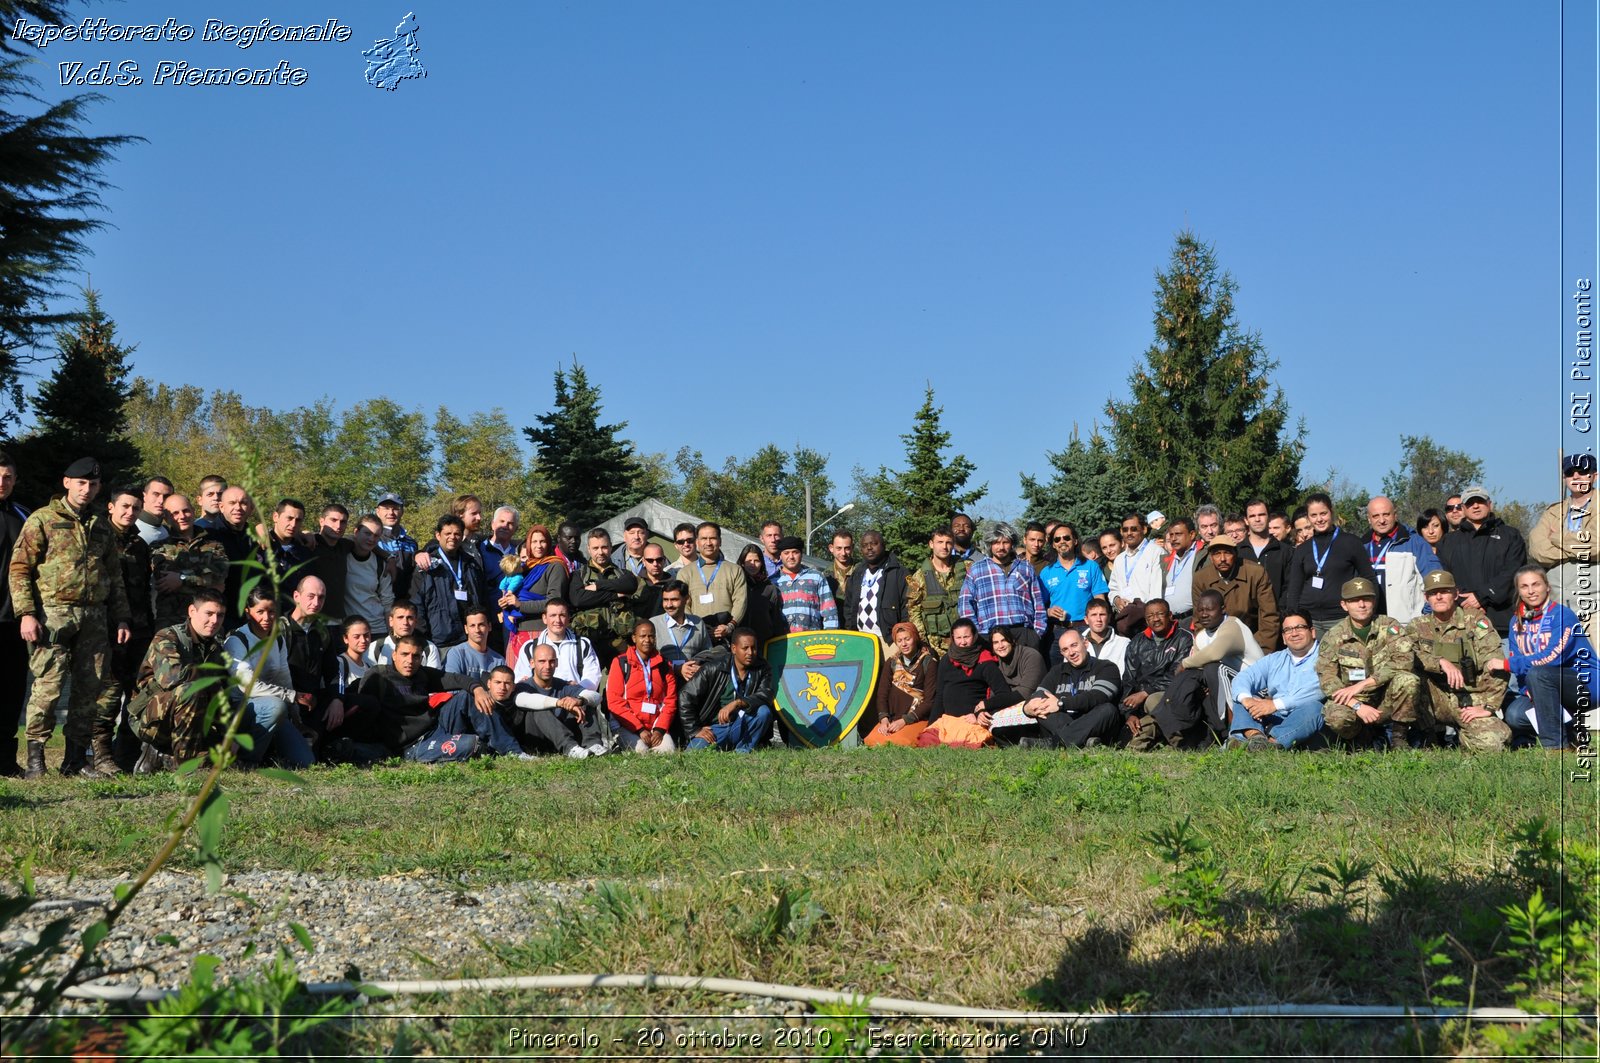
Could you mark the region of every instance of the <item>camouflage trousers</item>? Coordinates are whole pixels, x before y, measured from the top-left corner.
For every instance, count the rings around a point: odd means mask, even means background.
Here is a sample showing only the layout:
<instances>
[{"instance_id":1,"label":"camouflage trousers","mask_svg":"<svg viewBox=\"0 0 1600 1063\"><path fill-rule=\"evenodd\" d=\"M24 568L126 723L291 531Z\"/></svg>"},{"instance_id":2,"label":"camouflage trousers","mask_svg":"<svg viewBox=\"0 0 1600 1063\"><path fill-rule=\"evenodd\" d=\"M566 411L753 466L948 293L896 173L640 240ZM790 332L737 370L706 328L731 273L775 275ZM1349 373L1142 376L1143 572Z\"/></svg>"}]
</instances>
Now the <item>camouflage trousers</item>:
<instances>
[{"instance_id":1,"label":"camouflage trousers","mask_svg":"<svg viewBox=\"0 0 1600 1063\"><path fill-rule=\"evenodd\" d=\"M31 742L47 742L55 730L55 707L70 676L70 693L65 733L69 741L86 746L91 740L96 719L114 720L119 708L119 692L111 673L111 649L104 608L47 608L43 634L28 655L32 684L26 711L26 738Z\"/></svg>"},{"instance_id":2,"label":"camouflage trousers","mask_svg":"<svg viewBox=\"0 0 1600 1063\"><path fill-rule=\"evenodd\" d=\"M1381 697L1374 706L1379 712L1380 718L1376 726L1388 723L1411 724L1417 721L1421 680L1416 674L1407 672L1394 675L1385 686ZM1340 737L1348 740L1358 738L1367 725L1362 721L1353 708L1338 704L1330 699L1324 703L1324 725Z\"/></svg>"},{"instance_id":3,"label":"camouflage trousers","mask_svg":"<svg viewBox=\"0 0 1600 1063\"><path fill-rule=\"evenodd\" d=\"M1424 687L1435 724L1456 726L1461 747L1468 752L1499 752L1505 749L1512 736L1511 728L1493 714L1467 723L1462 723L1457 693L1430 682Z\"/></svg>"}]
</instances>

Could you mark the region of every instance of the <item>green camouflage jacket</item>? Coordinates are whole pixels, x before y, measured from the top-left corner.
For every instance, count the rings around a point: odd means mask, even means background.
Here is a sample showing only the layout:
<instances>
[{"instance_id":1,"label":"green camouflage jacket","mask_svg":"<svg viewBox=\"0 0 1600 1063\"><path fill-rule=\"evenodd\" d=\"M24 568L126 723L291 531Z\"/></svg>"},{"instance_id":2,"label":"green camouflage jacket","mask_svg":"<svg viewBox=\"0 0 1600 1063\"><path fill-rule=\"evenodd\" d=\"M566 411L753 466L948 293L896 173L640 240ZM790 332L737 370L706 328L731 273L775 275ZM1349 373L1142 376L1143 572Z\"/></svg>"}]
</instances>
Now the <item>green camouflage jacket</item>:
<instances>
[{"instance_id":1,"label":"green camouflage jacket","mask_svg":"<svg viewBox=\"0 0 1600 1063\"><path fill-rule=\"evenodd\" d=\"M106 608L109 626L130 622L130 610L122 578L121 557L114 528L106 517L97 513L79 514L58 496L26 519L13 549L9 571L11 594L15 616L43 617L46 609L55 607Z\"/></svg>"}]
</instances>

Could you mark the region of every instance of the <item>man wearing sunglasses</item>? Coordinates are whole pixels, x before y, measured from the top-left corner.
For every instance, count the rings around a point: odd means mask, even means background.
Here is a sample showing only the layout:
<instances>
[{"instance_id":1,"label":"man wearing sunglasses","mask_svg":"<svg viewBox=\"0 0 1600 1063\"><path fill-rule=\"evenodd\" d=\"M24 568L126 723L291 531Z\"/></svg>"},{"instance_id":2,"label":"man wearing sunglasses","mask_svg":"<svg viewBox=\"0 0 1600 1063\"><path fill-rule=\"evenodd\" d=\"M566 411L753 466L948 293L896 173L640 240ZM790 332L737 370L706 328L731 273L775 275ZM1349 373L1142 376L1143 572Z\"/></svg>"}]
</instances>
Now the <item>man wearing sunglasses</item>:
<instances>
[{"instance_id":1,"label":"man wearing sunglasses","mask_svg":"<svg viewBox=\"0 0 1600 1063\"><path fill-rule=\"evenodd\" d=\"M675 526L673 530L673 539L678 555L667 568L667 574L675 578L684 567L693 564L696 556L696 526L686 521Z\"/></svg>"},{"instance_id":2,"label":"man wearing sunglasses","mask_svg":"<svg viewBox=\"0 0 1600 1063\"><path fill-rule=\"evenodd\" d=\"M1051 647L1051 663L1058 663L1059 635L1063 630L1084 620L1087 606L1091 599L1108 594L1108 585L1098 564L1082 558L1078 550L1079 534L1075 526L1068 523L1057 524L1050 539L1056 557L1039 575L1045 590L1050 629L1045 642Z\"/></svg>"}]
</instances>

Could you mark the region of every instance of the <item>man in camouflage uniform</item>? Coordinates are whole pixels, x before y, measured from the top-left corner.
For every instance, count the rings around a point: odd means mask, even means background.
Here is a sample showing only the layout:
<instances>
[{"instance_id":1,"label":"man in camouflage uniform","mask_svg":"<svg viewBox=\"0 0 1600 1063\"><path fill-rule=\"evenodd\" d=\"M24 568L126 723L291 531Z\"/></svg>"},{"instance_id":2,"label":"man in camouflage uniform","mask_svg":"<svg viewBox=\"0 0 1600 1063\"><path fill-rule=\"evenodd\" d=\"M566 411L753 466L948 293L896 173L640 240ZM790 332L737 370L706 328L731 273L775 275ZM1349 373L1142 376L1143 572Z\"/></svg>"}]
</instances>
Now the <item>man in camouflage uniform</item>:
<instances>
[{"instance_id":1,"label":"man in camouflage uniform","mask_svg":"<svg viewBox=\"0 0 1600 1063\"><path fill-rule=\"evenodd\" d=\"M954 540L950 526L943 526L933 532L929 539L930 557L907 577L907 613L923 640L936 655L943 656L949 647L951 627L959 615L958 607L960 591L971 563L953 557Z\"/></svg>"},{"instance_id":2,"label":"man in camouflage uniform","mask_svg":"<svg viewBox=\"0 0 1600 1063\"><path fill-rule=\"evenodd\" d=\"M205 677L207 671L224 667L221 635L226 612L219 591L205 587L194 592L183 622L158 630L139 669L137 692L128 707L134 731L146 747L136 771L153 771L158 756L169 756L180 762L204 752L215 728L206 727L206 709L217 689L213 686L196 695L189 691L194 682Z\"/></svg>"},{"instance_id":3,"label":"man in camouflage uniform","mask_svg":"<svg viewBox=\"0 0 1600 1063\"><path fill-rule=\"evenodd\" d=\"M1325 725L1343 740L1364 744L1382 736L1384 725L1388 724L1390 749L1408 748L1410 728L1416 721L1420 681L1413 670L1414 654L1412 640L1400 623L1385 615L1377 615L1378 588L1373 581L1355 577L1341 587L1341 605L1347 615L1321 638L1317 670L1325 700L1323 712Z\"/></svg>"},{"instance_id":4,"label":"man in camouflage uniform","mask_svg":"<svg viewBox=\"0 0 1600 1063\"><path fill-rule=\"evenodd\" d=\"M641 585L633 573L618 566L611 558L612 545L609 534L602 528L594 528L588 538L588 559L576 567L567 588L567 597L572 606L572 628L580 635L590 637L602 669L608 668L611 661L627 648L629 635L639 617Z\"/></svg>"},{"instance_id":5,"label":"man in camouflage uniform","mask_svg":"<svg viewBox=\"0 0 1600 1063\"><path fill-rule=\"evenodd\" d=\"M108 518L116 536L120 552L121 575L130 614L130 640L113 648L111 666L114 683L114 696L109 717L96 717L93 736L93 762L98 774L116 774L132 767L139 748L126 724L118 726L121 710L133 693L138 669L154 633L151 588L151 556L139 519L142 510L143 494L134 488L124 487L113 489L107 500Z\"/></svg>"},{"instance_id":6,"label":"man in camouflage uniform","mask_svg":"<svg viewBox=\"0 0 1600 1063\"><path fill-rule=\"evenodd\" d=\"M1424 577L1424 597L1433 612L1414 619L1407 630L1414 643L1414 655L1424 675L1424 696L1436 722L1457 727L1461 746L1470 752L1494 752L1502 750L1512 735L1508 726L1494 715L1505 697L1507 682L1500 637L1484 612L1458 606L1456 580L1448 570L1437 570Z\"/></svg>"},{"instance_id":7,"label":"man in camouflage uniform","mask_svg":"<svg viewBox=\"0 0 1600 1063\"><path fill-rule=\"evenodd\" d=\"M100 774L86 763L96 717L114 714L117 689L111 681L109 623L114 625L118 645L130 638L129 609L120 571L120 554L110 522L91 505L100 487L99 463L87 458L74 462L63 474L64 493L29 516L18 536L9 567L10 590L22 638L30 647L29 666L33 683L27 707L27 778L44 775L44 749L55 728L55 707L68 674L72 677L62 774Z\"/></svg>"},{"instance_id":8,"label":"man in camouflage uniform","mask_svg":"<svg viewBox=\"0 0 1600 1063\"><path fill-rule=\"evenodd\" d=\"M153 583L155 591L154 626L159 629L185 623L188 606L197 590L206 589L222 593L227 580L229 560L226 548L196 523L196 514L191 502L185 495L173 494L167 498L164 508L172 528L170 535L152 550Z\"/></svg>"}]
</instances>

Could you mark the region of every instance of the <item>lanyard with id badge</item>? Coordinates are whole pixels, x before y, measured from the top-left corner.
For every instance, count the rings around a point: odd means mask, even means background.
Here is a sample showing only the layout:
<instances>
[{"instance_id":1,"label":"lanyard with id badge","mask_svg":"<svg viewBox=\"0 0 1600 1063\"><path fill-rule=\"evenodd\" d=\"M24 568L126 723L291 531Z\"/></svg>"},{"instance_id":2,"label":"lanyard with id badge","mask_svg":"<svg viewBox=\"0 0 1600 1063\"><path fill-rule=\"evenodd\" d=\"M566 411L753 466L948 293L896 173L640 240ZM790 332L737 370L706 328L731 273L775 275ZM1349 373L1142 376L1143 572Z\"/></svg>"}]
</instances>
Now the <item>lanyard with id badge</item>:
<instances>
[{"instance_id":1,"label":"lanyard with id badge","mask_svg":"<svg viewBox=\"0 0 1600 1063\"><path fill-rule=\"evenodd\" d=\"M452 577L455 583L454 599L459 602L467 602L469 597L463 583L464 559L458 561L456 566L452 568L447 557L440 551L439 560Z\"/></svg>"},{"instance_id":2,"label":"lanyard with id badge","mask_svg":"<svg viewBox=\"0 0 1600 1063\"><path fill-rule=\"evenodd\" d=\"M704 574L704 561L697 561L697 568L706 589L698 598L699 604L713 604L714 596L711 592L711 588L725 560L720 558L713 570L712 576L707 580Z\"/></svg>"},{"instance_id":3,"label":"lanyard with id badge","mask_svg":"<svg viewBox=\"0 0 1600 1063\"><path fill-rule=\"evenodd\" d=\"M1314 539L1310 540L1312 557L1315 568L1315 574L1310 581L1311 588L1322 589L1324 585L1322 574L1323 569L1330 555L1333 543L1338 538L1340 531L1336 527L1326 549L1319 554Z\"/></svg>"}]
</instances>

